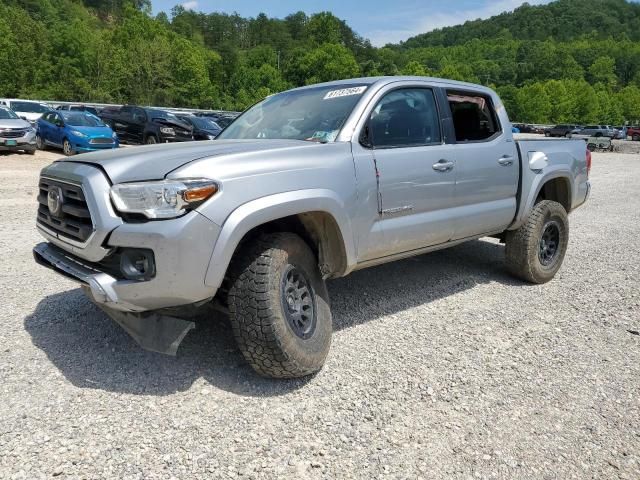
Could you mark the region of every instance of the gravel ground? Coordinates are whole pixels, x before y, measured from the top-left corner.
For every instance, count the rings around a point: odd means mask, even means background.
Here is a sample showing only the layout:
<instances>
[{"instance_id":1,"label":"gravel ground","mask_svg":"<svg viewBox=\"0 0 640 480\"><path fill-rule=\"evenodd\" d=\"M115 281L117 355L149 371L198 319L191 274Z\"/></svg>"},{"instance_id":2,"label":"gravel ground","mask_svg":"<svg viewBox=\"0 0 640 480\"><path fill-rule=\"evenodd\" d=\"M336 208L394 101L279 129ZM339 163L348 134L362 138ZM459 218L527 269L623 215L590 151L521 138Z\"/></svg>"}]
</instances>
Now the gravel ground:
<instances>
[{"instance_id":1,"label":"gravel ground","mask_svg":"<svg viewBox=\"0 0 640 480\"><path fill-rule=\"evenodd\" d=\"M544 286L526 285L504 274L502 246L485 240L357 273L329 284L335 322L334 342L326 368L312 379L285 382L260 379L245 364L222 317L189 334L175 358L142 351L123 331L83 297L74 284L34 264L30 248L40 240L33 226L37 171L57 155L39 152L37 156L0 155L0 293L3 307L0 311L0 478L363 478L533 478L537 479L640 478L640 158L636 155L594 154L593 195L588 204L571 215L571 244L562 270L555 280Z\"/></svg>"}]
</instances>

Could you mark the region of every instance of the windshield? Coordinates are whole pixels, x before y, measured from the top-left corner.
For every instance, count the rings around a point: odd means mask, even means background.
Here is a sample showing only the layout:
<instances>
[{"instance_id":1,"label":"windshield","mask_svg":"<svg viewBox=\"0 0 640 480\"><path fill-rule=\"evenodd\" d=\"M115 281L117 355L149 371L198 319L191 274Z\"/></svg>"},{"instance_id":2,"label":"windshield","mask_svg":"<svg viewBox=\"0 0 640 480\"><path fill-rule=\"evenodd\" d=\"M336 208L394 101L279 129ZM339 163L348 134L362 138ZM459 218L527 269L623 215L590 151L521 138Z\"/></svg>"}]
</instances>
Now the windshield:
<instances>
[{"instance_id":1,"label":"windshield","mask_svg":"<svg viewBox=\"0 0 640 480\"><path fill-rule=\"evenodd\" d=\"M245 112L223 131L217 139L292 139L323 142L334 141L347 118L367 88L367 85L341 85L323 86L290 91L268 97Z\"/></svg>"},{"instance_id":2,"label":"windshield","mask_svg":"<svg viewBox=\"0 0 640 480\"><path fill-rule=\"evenodd\" d=\"M61 112L62 117L63 117L66 124L71 126L92 127L104 127L105 125L97 118L90 114L79 112L75 112L71 111L69 112Z\"/></svg>"},{"instance_id":3,"label":"windshield","mask_svg":"<svg viewBox=\"0 0 640 480\"><path fill-rule=\"evenodd\" d=\"M12 111L7 109L0 108L0 119L16 119L20 118Z\"/></svg>"},{"instance_id":4,"label":"windshield","mask_svg":"<svg viewBox=\"0 0 640 480\"><path fill-rule=\"evenodd\" d=\"M146 111L150 119L151 118L155 118L172 121L175 122L180 122L176 115L166 111L153 109L150 109Z\"/></svg>"},{"instance_id":5,"label":"windshield","mask_svg":"<svg viewBox=\"0 0 640 480\"><path fill-rule=\"evenodd\" d=\"M43 113L51 110L45 105L33 102L11 102L11 106L12 110L19 112L38 113Z\"/></svg>"},{"instance_id":6,"label":"windshield","mask_svg":"<svg viewBox=\"0 0 640 480\"><path fill-rule=\"evenodd\" d=\"M221 128L212 120L208 118L204 117L197 117L193 116L188 118L193 125L200 129L207 130L221 130Z\"/></svg>"}]
</instances>

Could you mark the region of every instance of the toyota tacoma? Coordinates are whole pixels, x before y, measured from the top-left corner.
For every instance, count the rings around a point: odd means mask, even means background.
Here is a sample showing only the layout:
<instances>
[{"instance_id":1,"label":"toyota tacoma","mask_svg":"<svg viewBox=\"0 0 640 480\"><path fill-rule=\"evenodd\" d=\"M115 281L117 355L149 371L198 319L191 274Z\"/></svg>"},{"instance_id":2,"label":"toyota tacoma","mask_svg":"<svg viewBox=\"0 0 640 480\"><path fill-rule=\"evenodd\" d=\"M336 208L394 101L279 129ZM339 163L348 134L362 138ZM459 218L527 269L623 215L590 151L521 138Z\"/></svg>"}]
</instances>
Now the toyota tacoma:
<instances>
[{"instance_id":1,"label":"toyota tacoma","mask_svg":"<svg viewBox=\"0 0 640 480\"><path fill-rule=\"evenodd\" d=\"M213 304L226 311L243 356L260 375L280 378L306 376L319 370L325 361L332 337L332 319L325 281L369 267L492 235L505 243L506 268L523 281L540 284L551 280L563 263L569 239L568 214L585 202L590 192L589 172L592 159L582 140L514 140L505 107L493 90L472 84L420 77L381 77L339 81L300 88L270 96L241 115L213 141L149 146L63 159L43 168L39 182L37 228L47 241L34 247L36 261L80 283L91 299L147 349L172 354L195 323L194 312L210 311Z\"/></svg>"}]
</instances>

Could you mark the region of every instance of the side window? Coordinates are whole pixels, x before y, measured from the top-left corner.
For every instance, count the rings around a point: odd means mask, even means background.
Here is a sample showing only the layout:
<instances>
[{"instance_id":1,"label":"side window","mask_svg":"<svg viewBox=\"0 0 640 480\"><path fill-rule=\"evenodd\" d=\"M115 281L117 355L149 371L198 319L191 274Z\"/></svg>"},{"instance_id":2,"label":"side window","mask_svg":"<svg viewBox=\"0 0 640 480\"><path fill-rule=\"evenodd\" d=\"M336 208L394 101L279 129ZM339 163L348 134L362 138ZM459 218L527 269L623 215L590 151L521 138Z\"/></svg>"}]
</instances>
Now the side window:
<instances>
[{"instance_id":1,"label":"side window","mask_svg":"<svg viewBox=\"0 0 640 480\"><path fill-rule=\"evenodd\" d=\"M448 91L447 93L455 130L457 142L475 142L489 140L501 131L501 128L494 108L490 98L479 94L453 91Z\"/></svg>"},{"instance_id":2,"label":"side window","mask_svg":"<svg viewBox=\"0 0 640 480\"><path fill-rule=\"evenodd\" d=\"M128 106L123 106L120 110L120 115L126 119L131 119L132 117L132 111L133 111L132 107Z\"/></svg>"},{"instance_id":3,"label":"side window","mask_svg":"<svg viewBox=\"0 0 640 480\"><path fill-rule=\"evenodd\" d=\"M53 123L57 126L61 127L64 123L61 116L59 114L53 113L52 116L52 123Z\"/></svg>"},{"instance_id":4,"label":"side window","mask_svg":"<svg viewBox=\"0 0 640 480\"><path fill-rule=\"evenodd\" d=\"M406 88L392 91L385 95L378 103L371 114L369 122L369 129L372 145L377 148L408 147L441 143L441 134L439 118L434 95L432 89L422 88Z\"/></svg>"},{"instance_id":5,"label":"side window","mask_svg":"<svg viewBox=\"0 0 640 480\"><path fill-rule=\"evenodd\" d=\"M139 108L134 108L133 111L133 121L137 123L145 123L146 121L146 116L143 110Z\"/></svg>"}]
</instances>

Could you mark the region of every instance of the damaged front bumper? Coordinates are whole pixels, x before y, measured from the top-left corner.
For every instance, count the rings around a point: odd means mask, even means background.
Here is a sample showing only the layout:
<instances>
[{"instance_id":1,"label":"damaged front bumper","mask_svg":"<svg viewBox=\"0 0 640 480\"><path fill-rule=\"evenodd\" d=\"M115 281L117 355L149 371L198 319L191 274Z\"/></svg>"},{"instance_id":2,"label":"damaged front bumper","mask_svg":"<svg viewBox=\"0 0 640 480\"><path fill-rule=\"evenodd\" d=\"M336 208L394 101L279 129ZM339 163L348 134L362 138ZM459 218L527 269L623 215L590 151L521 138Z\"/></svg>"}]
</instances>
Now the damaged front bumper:
<instances>
[{"instance_id":1,"label":"damaged front bumper","mask_svg":"<svg viewBox=\"0 0 640 480\"><path fill-rule=\"evenodd\" d=\"M123 281L99 271L71 256L63 250L49 243L43 242L34 247L33 252L36 262L81 284L84 291L103 311L133 337L140 346L148 350L171 355L175 355L178 347L188 332L195 327L194 322L167 314L162 309L156 310L146 310L120 297L114 287ZM182 306L185 311L191 311L190 307L196 307L207 302L202 301L195 304Z\"/></svg>"}]
</instances>

